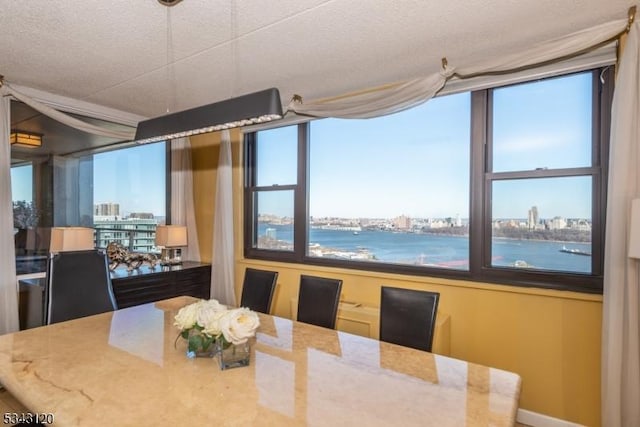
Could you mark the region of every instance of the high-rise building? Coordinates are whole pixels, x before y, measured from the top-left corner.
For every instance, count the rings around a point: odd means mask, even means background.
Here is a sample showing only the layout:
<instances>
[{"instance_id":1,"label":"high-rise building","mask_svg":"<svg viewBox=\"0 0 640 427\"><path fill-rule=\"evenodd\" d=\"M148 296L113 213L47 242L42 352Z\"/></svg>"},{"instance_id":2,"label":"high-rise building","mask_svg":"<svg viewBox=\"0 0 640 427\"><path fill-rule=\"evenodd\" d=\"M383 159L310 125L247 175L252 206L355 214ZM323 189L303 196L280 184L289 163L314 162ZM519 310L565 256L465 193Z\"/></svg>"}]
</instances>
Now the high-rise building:
<instances>
[{"instance_id":1,"label":"high-rise building","mask_svg":"<svg viewBox=\"0 0 640 427\"><path fill-rule=\"evenodd\" d=\"M539 222L539 216L537 206L532 206L530 210L528 212L528 220L527 224L529 229L531 230L535 229L537 225Z\"/></svg>"},{"instance_id":2,"label":"high-rise building","mask_svg":"<svg viewBox=\"0 0 640 427\"><path fill-rule=\"evenodd\" d=\"M100 203L94 205L94 216L120 216L120 207L118 203L107 202L109 203Z\"/></svg>"},{"instance_id":3,"label":"high-rise building","mask_svg":"<svg viewBox=\"0 0 640 427\"><path fill-rule=\"evenodd\" d=\"M396 229L400 229L402 230L411 228L411 218L407 216L403 215L402 215L394 219L394 224L396 228Z\"/></svg>"}]
</instances>

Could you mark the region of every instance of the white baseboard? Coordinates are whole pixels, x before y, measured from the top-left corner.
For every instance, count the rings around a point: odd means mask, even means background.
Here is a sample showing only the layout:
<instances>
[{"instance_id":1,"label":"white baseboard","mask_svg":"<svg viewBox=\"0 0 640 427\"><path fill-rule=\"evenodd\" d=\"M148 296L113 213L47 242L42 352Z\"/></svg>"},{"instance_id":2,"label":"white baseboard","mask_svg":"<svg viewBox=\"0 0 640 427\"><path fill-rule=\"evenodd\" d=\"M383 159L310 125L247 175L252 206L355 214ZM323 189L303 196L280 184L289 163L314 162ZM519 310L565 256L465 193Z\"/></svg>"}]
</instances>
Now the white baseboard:
<instances>
[{"instance_id":1,"label":"white baseboard","mask_svg":"<svg viewBox=\"0 0 640 427\"><path fill-rule=\"evenodd\" d=\"M584 427L583 425L552 417L542 414L522 409L518 409L516 418L518 423L519 423L534 427Z\"/></svg>"}]
</instances>

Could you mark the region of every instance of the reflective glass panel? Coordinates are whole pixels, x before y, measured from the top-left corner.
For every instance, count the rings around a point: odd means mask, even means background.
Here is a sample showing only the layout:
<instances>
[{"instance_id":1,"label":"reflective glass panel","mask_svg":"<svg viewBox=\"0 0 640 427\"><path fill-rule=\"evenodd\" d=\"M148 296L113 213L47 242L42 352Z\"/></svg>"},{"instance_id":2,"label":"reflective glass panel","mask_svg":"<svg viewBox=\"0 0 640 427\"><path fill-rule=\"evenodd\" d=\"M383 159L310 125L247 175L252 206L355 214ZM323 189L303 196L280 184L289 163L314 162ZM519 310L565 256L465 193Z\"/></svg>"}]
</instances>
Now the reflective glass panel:
<instances>
[{"instance_id":1,"label":"reflective glass panel","mask_svg":"<svg viewBox=\"0 0 640 427\"><path fill-rule=\"evenodd\" d=\"M525 170L566 168L591 166L592 121L592 73L583 73L496 89L493 93L493 172Z\"/></svg>"},{"instance_id":2,"label":"reflective glass panel","mask_svg":"<svg viewBox=\"0 0 640 427\"><path fill-rule=\"evenodd\" d=\"M583 273L591 273L592 210L592 177L580 177L552 178L494 181L492 203L492 266L544 270L550 270Z\"/></svg>"}]
</instances>

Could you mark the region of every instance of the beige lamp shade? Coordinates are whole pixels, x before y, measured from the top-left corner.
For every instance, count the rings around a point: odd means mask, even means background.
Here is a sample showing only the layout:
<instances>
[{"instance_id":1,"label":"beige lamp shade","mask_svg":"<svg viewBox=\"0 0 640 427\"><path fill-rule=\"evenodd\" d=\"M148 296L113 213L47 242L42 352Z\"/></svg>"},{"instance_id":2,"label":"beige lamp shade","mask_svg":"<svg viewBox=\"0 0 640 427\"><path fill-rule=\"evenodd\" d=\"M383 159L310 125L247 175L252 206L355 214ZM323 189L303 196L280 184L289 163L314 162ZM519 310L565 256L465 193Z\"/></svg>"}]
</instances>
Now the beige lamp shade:
<instances>
[{"instance_id":1,"label":"beige lamp shade","mask_svg":"<svg viewBox=\"0 0 640 427\"><path fill-rule=\"evenodd\" d=\"M50 252L54 253L59 252L86 250L91 250L95 248L94 243L94 231L92 228L80 227L55 227L51 229Z\"/></svg>"},{"instance_id":2,"label":"beige lamp shade","mask_svg":"<svg viewBox=\"0 0 640 427\"><path fill-rule=\"evenodd\" d=\"M630 221L630 231L629 242L628 257L633 258L640 259L640 199L634 199L632 201Z\"/></svg>"},{"instance_id":3,"label":"beige lamp shade","mask_svg":"<svg viewBox=\"0 0 640 427\"><path fill-rule=\"evenodd\" d=\"M10 134L10 141L11 145L24 148L37 148L41 146L42 142L42 135L29 132L21 131L17 131L12 130Z\"/></svg>"},{"instance_id":4,"label":"beige lamp shade","mask_svg":"<svg viewBox=\"0 0 640 427\"><path fill-rule=\"evenodd\" d=\"M182 247L187 246L187 230L186 226L172 225L159 225L156 229L156 238L155 242L157 246L166 247L164 248Z\"/></svg>"}]
</instances>

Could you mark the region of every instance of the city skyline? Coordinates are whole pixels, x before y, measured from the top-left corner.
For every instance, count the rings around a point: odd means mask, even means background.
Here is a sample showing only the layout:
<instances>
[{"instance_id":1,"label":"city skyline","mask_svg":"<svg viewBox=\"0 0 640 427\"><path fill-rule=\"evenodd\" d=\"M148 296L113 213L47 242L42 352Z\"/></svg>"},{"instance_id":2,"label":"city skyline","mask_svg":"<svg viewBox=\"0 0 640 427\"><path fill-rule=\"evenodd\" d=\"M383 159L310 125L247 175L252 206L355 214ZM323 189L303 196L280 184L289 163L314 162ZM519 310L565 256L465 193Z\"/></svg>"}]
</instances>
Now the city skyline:
<instances>
[{"instance_id":1,"label":"city skyline","mask_svg":"<svg viewBox=\"0 0 640 427\"><path fill-rule=\"evenodd\" d=\"M342 221L346 222L357 223L360 221L387 221L392 222L402 218L406 218L410 221L442 221L449 220L453 223L460 222L462 226L467 226L469 222L469 218L450 215L442 217L415 217L404 214L400 214L389 217L344 217L329 215L331 216L312 216L310 219L310 224L321 221L326 220ZM591 222L590 218L579 217L553 216L549 217L538 215L538 219L537 224L543 224L558 219L570 221L584 221ZM270 213L261 213L257 216L259 221L270 222L279 222L284 223L284 219L293 221L293 217L288 215L282 216ZM510 221L518 221L525 224L529 222L529 218L526 214L525 216L514 217L492 218L491 223Z\"/></svg>"}]
</instances>

